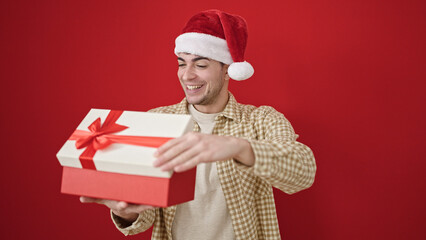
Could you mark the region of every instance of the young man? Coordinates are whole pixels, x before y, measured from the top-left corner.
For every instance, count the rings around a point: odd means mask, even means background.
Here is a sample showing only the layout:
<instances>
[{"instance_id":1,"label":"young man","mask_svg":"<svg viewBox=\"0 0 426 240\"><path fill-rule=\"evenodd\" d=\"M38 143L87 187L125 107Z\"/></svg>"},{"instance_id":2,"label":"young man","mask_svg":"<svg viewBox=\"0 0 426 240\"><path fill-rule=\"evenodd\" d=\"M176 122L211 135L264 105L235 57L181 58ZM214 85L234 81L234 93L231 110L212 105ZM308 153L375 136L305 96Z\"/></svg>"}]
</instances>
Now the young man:
<instances>
[{"instance_id":1,"label":"young man","mask_svg":"<svg viewBox=\"0 0 426 240\"><path fill-rule=\"evenodd\" d=\"M228 90L229 79L244 80L250 77L254 71L250 64L244 61L244 53L247 37L246 23L243 18L216 10L208 10L195 15L189 21L176 41L175 53L178 58L178 76L186 97L183 101L175 105L157 108L150 111L157 112L179 114L192 114L196 122L196 131L170 141L159 148L155 155L157 159L153 165L164 170L185 171L197 165L195 197L193 201L166 208L158 208L142 205L133 205L123 202L82 197L81 202L93 202L104 204L111 209L112 217L118 229L126 235L142 232L154 225L151 239L280 239L280 235L275 208L272 186L291 194L311 186L314 180L316 168L314 156L308 147L296 141L297 137L287 119L273 108L265 106L257 107L239 104Z\"/></svg>"}]
</instances>

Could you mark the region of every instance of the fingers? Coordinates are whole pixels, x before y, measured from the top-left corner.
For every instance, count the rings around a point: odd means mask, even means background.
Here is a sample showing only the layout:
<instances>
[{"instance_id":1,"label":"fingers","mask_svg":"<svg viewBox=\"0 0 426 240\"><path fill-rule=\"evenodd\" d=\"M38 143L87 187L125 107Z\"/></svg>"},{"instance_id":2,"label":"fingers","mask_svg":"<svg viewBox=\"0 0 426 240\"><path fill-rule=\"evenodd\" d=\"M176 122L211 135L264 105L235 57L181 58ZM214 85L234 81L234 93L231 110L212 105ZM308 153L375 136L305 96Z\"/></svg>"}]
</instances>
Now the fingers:
<instances>
[{"instance_id":1,"label":"fingers","mask_svg":"<svg viewBox=\"0 0 426 240\"><path fill-rule=\"evenodd\" d=\"M161 168L161 170L166 171L173 170L177 172L180 172L188 170L203 162L211 162L227 160L234 156L238 149L234 145L236 144L230 144L230 138L228 137L206 134L191 132L179 138L174 139L161 146L154 155L157 159L154 161L153 166Z\"/></svg>"},{"instance_id":2,"label":"fingers","mask_svg":"<svg viewBox=\"0 0 426 240\"><path fill-rule=\"evenodd\" d=\"M168 171L173 170L178 171L180 165L187 163L188 164L194 167L195 166L197 165L197 160L198 160L197 156L199 153L198 148L191 148L181 153L175 157L170 160L166 162L161 166L161 170L166 171Z\"/></svg>"},{"instance_id":3,"label":"fingers","mask_svg":"<svg viewBox=\"0 0 426 240\"><path fill-rule=\"evenodd\" d=\"M158 151L158 156L157 160L153 162L153 166L156 167L162 167L165 163L167 163L172 159L173 159L182 153L186 151L189 147L185 142L180 140L173 144ZM167 171L169 171L162 168L161 168L162 170Z\"/></svg>"},{"instance_id":4,"label":"fingers","mask_svg":"<svg viewBox=\"0 0 426 240\"><path fill-rule=\"evenodd\" d=\"M152 209L155 207L148 205L143 205L129 204L127 208L125 209L130 212L135 212L140 213L146 210Z\"/></svg>"},{"instance_id":5,"label":"fingers","mask_svg":"<svg viewBox=\"0 0 426 240\"><path fill-rule=\"evenodd\" d=\"M162 166L168 163L172 160L178 159L177 161L181 162L184 159L180 156L183 154L187 157L189 155L194 156L193 152L186 153L186 151L195 147L202 139L202 134L192 132L186 134L182 137L171 140L159 147L154 155L157 159L153 163L153 167L160 167L164 171L168 171L173 169L176 164L169 164L166 166Z\"/></svg>"},{"instance_id":6,"label":"fingers","mask_svg":"<svg viewBox=\"0 0 426 240\"><path fill-rule=\"evenodd\" d=\"M83 196L81 196L79 200L83 203L95 203L104 205L109 208L117 215L123 217L131 216L135 216L146 210L155 208L153 206L147 205L132 204L122 201L118 201L105 199L101 199Z\"/></svg>"},{"instance_id":7,"label":"fingers","mask_svg":"<svg viewBox=\"0 0 426 240\"><path fill-rule=\"evenodd\" d=\"M157 151L154 154L155 157L157 157L159 156L177 144L181 142L181 138L177 138L170 140L158 148L157 147Z\"/></svg>"},{"instance_id":8,"label":"fingers","mask_svg":"<svg viewBox=\"0 0 426 240\"><path fill-rule=\"evenodd\" d=\"M85 203L95 203L104 205L112 209L117 209L126 208L128 204L129 203L124 202L120 201L122 202L112 200L95 198L85 196L81 196L80 198L80 202Z\"/></svg>"},{"instance_id":9,"label":"fingers","mask_svg":"<svg viewBox=\"0 0 426 240\"><path fill-rule=\"evenodd\" d=\"M80 202L85 203L98 203L102 200L101 199L89 197L83 196L80 197Z\"/></svg>"},{"instance_id":10,"label":"fingers","mask_svg":"<svg viewBox=\"0 0 426 240\"><path fill-rule=\"evenodd\" d=\"M197 157L192 158L192 161L187 161L180 164L174 167L173 170L177 172L181 172L186 171L198 165L199 162L202 162L200 156L195 156Z\"/></svg>"},{"instance_id":11,"label":"fingers","mask_svg":"<svg viewBox=\"0 0 426 240\"><path fill-rule=\"evenodd\" d=\"M130 204L123 202L118 202L116 205L111 207L111 211L112 210L114 214L123 218L128 219L136 220L139 214L146 210L154 208L153 206L146 205L142 205Z\"/></svg>"},{"instance_id":12,"label":"fingers","mask_svg":"<svg viewBox=\"0 0 426 240\"><path fill-rule=\"evenodd\" d=\"M121 217L126 220L132 222L136 220L138 218L139 214L146 210L155 208L153 206L145 205L130 204L122 201L118 202L114 201L115 202L115 206L113 205L109 205L109 206L114 214Z\"/></svg>"}]
</instances>

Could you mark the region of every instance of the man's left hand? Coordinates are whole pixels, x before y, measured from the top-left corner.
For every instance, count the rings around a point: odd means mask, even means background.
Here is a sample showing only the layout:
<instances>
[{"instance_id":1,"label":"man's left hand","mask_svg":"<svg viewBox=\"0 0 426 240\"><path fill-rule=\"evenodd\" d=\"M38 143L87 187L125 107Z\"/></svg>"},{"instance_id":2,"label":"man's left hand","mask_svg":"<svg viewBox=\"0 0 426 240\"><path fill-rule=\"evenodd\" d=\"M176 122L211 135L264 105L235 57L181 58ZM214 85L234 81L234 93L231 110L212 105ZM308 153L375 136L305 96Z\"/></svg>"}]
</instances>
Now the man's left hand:
<instances>
[{"instance_id":1,"label":"man's left hand","mask_svg":"<svg viewBox=\"0 0 426 240\"><path fill-rule=\"evenodd\" d=\"M159 147L154 155L158 159L153 163L154 167L159 167L164 171L168 171L173 170L177 172L185 171L190 169L201 163L221 161L227 160L232 158L248 166L252 166L254 163L254 154L250 144L247 140L230 136L222 136L206 134L194 132L190 132L181 137L171 140Z\"/></svg>"}]
</instances>

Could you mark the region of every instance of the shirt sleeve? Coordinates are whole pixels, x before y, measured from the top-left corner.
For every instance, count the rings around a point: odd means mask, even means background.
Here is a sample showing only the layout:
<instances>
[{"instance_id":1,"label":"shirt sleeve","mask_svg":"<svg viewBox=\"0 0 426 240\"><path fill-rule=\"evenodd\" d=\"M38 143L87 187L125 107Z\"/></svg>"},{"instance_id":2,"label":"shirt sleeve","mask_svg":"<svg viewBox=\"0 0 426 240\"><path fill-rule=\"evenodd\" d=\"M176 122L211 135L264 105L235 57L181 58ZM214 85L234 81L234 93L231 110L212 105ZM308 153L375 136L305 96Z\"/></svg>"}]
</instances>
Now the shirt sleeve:
<instances>
[{"instance_id":1,"label":"shirt sleeve","mask_svg":"<svg viewBox=\"0 0 426 240\"><path fill-rule=\"evenodd\" d=\"M250 172L266 181L275 187L288 194L292 194L310 187L314 182L316 167L314 156L310 148L303 144L296 141L297 137L289 121L280 113L271 107L261 107L259 112L252 114L252 119L257 137L256 139L247 139L250 143L255 156L255 163L252 167L248 167L236 161L237 168L243 171Z\"/></svg>"},{"instance_id":2,"label":"shirt sleeve","mask_svg":"<svg viewBox=\"0 0 426 240\"><path fill-rule=\"evenodd\" d=\"M148 209L150 210L146 210L139 214L138 218L130 225L126 224L123 220L123 219L117 216L111 211L111 217L117 229L120 231L125 235L132 235L137 234L143 232L147 230L152 226L154 222L157 209Z\"/></svg>"}]
</instances>

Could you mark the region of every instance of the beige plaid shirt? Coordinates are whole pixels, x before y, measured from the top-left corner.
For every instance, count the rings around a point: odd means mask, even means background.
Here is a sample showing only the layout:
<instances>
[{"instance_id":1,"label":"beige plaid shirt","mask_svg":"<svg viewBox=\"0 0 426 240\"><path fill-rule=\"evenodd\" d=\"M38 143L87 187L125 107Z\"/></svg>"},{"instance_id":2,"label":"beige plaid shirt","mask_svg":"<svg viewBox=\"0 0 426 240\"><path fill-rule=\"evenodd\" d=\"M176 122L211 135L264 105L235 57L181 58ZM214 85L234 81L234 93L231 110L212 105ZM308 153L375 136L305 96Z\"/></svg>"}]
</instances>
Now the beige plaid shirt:
<instances>
[{"instance_id":1,"label":"beige plaid shirt","mask_svg":"<svg viewBox=\"0 0 426 240\"><path fill-rule=\"evenodd\" d=\"M290 194L303 190L311 186L314 180L316 169L315 159L311 150L306 146L296 141L297 137L289 121L272 107L266 106L257 107L250 105L238 104L231 93L229 100L223 112L216 117L213 134L234 136L244 138L250 142L255 155L255 164L251 167L247 167L232 159L225 161L217 162L217 171L230 214L236 238L241 240L258 239L281 239L277 219L272 186ZM159 240L172 239L171 229L176 209L176 205L166 208L160 208L144 211L134 223L130 226L122 228L119 220L113 215L113 219L118 229L125 235L132 235L145 231L153 225L152 239ZM154 109L150 112L156 112L178 114L189 114L186 99L177 104ZM196 125L195 131L199 131L199 127Z\"/></svg>"}]
</instances>

